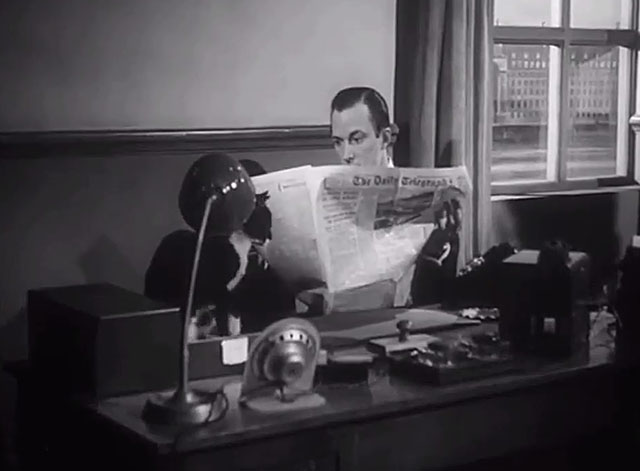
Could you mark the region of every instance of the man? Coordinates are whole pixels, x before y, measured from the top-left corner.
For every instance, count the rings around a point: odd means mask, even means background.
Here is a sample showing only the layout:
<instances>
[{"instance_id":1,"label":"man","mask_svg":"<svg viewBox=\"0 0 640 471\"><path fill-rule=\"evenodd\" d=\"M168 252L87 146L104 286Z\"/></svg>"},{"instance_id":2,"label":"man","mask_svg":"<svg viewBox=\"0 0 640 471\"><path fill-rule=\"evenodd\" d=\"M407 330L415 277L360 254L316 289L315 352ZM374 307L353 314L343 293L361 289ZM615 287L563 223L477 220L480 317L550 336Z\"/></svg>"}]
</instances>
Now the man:
<instances>
[{"instance_id":1,"label":"man","mask_svg":"<svg viewBox=\"0 0 640 471\"><path fill-rule=\"evenodd\" d=\"M369 87L351 87L340 90L331 101L331 131L334 147L342 162L347 165L393 167L393 146L398 134L398 127L390 121L388 106L385 100L379 92ZM395 305L403 305L412 303L423 304L442 300L445 289L443 283L432 282L433 274L413 265L400 279L380 282L353 290L354 294L346 303L345 308L361 308L365 298L379 307L388 307L389 302ZM438 277L444 276L443 265L446 265L446 273L452 270L455 277L459 242L457 231L461 222L457 220L455 236L441 244L436 258ZM441 213L459 217L459 204L455 212L441 208ZM449 231L445 231L444 222L441 231L433 231L444 237L449 235ZM428 242L425 247L430 248Z\"/></svg>"},{"instance_id":2,"label":"man","mask_svg":"<svg viewBox=\"0 0 640 471\"><path fill-rule=\"evenodd\" d=\"M388 167L394 167L392 150L398 131L397 125L391 123L387 103L380 93L370 87L349 87L338 92L332 100L330 119L333 144L340 159L345 165ZM338 293L330 297L326 292L323 302L332 311L344 311L381 308L407 304L410 276L407 281L386 280ZM310 304L308 300L304 304ZM307 296L303 294L302 299Z\"/></svg>"},{"instance_id":3,"label":"man","mask_svg":"<svg viewBox=\"0 0 640 471\"><path fill-rule=\"evenodd\" d=\"M367 87L351 87L341 90L336 94L331 103L331 130L334 147L343 163L348 165L393 167L392 147L397 135L398 130L395 124L390 123L388 107L383 97L374 89Z\"/></svg>"}]
</instances>

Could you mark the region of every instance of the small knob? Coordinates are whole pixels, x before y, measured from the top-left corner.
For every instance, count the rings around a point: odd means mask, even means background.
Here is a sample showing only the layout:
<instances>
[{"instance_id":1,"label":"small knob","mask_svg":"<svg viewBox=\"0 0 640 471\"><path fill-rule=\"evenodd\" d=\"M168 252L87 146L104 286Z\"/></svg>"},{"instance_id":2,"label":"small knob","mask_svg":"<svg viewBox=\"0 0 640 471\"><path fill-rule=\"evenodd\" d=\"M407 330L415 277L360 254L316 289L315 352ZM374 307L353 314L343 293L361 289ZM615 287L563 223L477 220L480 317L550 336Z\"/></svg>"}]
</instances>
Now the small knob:
<instances>
[{"instance_id":1,"label":"small knob","mask_svg":"<svg viewBox=\"0 0 640 471\"><path fill-rule=\"evenodd\" d=\"M412 322L409 320L404 319L406 320L400 320L396 325L396 326L399 331L399 341L401 342L405 342L408 338L409 333L412 326Z\"/></svg>"}]
</instances>

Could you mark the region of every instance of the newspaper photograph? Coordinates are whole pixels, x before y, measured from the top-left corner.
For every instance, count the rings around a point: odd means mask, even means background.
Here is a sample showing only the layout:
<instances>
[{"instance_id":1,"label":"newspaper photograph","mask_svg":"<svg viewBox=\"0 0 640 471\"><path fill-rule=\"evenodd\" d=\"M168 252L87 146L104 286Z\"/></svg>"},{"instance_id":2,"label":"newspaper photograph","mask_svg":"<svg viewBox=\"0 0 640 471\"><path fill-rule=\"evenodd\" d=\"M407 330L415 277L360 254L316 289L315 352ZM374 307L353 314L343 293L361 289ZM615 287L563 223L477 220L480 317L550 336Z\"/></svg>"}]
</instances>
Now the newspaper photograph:
<instances>
[{"instance_id":1,"label":"newspaper photograph","mask_svg":"<svg viewBox=\"0 0 640 471\"><path fill-rule=\"evenodd\" d=\"M269 192L268 204L273 216L273 237L266 250L266 259L283 278L302 289L322 285L330 292L340 292L388 280L397 281L410 269L421 251L437 259L441 264L458 265L459 249L454 240L461 240L460 232L467 226L462 223L470 195L470 180L464 167L427 169L360 167L336 165L316 167L306 166L254 177L256 192Z\"/></svg>"}]
</instances>

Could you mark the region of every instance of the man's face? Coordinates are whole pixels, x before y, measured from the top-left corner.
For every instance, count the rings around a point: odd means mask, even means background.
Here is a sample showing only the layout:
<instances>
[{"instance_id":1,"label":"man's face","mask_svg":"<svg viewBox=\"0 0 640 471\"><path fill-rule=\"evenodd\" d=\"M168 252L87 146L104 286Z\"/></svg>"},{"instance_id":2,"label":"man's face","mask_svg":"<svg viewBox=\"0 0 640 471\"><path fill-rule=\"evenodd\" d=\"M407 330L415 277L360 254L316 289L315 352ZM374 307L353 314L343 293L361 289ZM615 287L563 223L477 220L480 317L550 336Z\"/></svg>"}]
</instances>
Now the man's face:
<instances>
[{"instance_id":1,"label":"man's face","mask_svg":"<svg viewBox=\"0 0 640 471\"><path fill-rule=\"evenodd\" d=\"M387 166L386 142L384 140L384 131L377 136L370 118L370 114L366 104L359 103L342 111L333 111L331 117L331 130L334 147L343 163L350 165L365 166Z\"/></svg>"}]
</instances>

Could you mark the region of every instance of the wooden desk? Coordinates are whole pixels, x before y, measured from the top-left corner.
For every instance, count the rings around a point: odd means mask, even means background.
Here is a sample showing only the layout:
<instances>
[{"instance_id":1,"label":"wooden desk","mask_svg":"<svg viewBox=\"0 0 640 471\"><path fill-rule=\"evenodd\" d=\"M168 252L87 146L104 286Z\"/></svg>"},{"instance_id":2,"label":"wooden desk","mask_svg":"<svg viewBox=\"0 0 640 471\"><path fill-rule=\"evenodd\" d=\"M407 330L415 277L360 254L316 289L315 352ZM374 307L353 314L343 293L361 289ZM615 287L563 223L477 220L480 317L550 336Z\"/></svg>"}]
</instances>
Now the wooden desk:
<instances>
[{"instance_id":1,"label":"wooden desk","mask_svg":"<svg viewBox=\"0 0 640 471\"><path fill-rule=\"evenodd\" d=\"M20 380L18 412L21 416L23 453L35 467L41 459L50 465L59 460L66 469L115 469L130 465L136 469L239 470L400 470L436 469L459 466L502 456L501 462L525 469L541 456L535 450L563 450L547 456L575 464L574 448L591 465L595 457L593 443L608 453L616 442L617 420L618 368L612 363L610 350L598 347L583 355L560 362L531 364L522 372L445 387L419 385L393 377L383 376L371 385L345 386L321 386L317 389L328 401L322 408L276 415L263 415L237 407L238 377L227 377L193 382L193 386L211 390L226 385L231 407L222 421L190 430L176 440L177 430L169 428L150 429L139 417L148 394L133 395L91 403L68 399L47 403L42 396L42 389L24 374ZM34 396L40 398L39 407L27 401ZM514 455L532 449L534 454ZM614 437L605 444L601 437ZM486 464L493 470L497 461Z\"/></svg>"}]
</instances>

